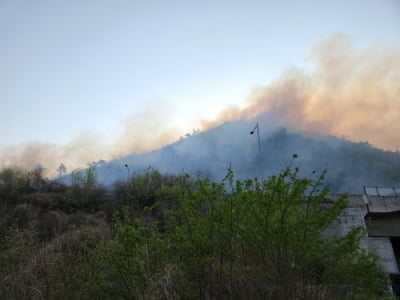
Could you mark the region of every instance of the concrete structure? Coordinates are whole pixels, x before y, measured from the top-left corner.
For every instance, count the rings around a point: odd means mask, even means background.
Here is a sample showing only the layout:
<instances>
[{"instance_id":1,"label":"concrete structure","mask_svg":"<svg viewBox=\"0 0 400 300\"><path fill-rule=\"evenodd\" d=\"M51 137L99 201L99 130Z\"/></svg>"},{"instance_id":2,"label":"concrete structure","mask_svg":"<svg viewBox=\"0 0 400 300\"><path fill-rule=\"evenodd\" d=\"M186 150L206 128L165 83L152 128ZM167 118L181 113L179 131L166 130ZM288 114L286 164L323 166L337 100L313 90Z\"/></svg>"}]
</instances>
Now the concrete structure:
<instances>
[{"instance_id":1,"label":"concrete structure","mask_svg":"<svg viewBox=\"0 0 400 300\"><path fill-rule=\"evenodd\" d=\"M350 229L355 226L360 226L366 229L366 234L361 243L361 247L378 255L380 263L391 279L394 293L400 296L400 275L399 271L400 261L400 188L372 188L364 187L364 195L350 195L348 198L349 203L347 207L330 227L326 234L338 234L343 235L349 232ZM340 195L329 195L327 201L335 201Z\"/></svg>"}]
</instances>

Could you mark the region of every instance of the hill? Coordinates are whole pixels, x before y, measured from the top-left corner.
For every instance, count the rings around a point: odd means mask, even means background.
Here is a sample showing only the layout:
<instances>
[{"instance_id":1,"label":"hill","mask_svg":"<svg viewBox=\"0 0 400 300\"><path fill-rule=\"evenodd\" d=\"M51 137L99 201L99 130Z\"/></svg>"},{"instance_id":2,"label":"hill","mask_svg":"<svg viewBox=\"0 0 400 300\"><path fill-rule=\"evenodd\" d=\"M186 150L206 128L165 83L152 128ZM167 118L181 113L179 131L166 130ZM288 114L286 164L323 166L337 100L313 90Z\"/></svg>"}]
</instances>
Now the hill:
<instances>
[{"instance_id":1,"label":"hill","mask_svg":"<svg viewBox=\"0 0 400 300\"><path fill-rule=\"evenodd\" d=\"M200 133L188 134L176 142L156 150L141 154L133 154L108 162L103 162L97 165L96 171L99 182L105 185L109 185L117 180L124 180L134 172L140 172L151 166L163 173L175 174L188 173L194 175L199 173L212 179L218 180L224 177L229 166L233 169L236 177L240 179L252 177L266 177L277 173L286 167L293 153L298 154L303 175L308 176L327 170L326 182L332 193L361 193L363 186L391 186L400 184L400 153L378 149L365 142L356 143L345 139L332 136L324 136L306 135L290 131L282 127L273 126L265 122L259 124L260 144L260 152L258 146L257 134L250 135L250 131L254 129L256 122L239 120L225 123Z\"/></svg>"}]
</instances>

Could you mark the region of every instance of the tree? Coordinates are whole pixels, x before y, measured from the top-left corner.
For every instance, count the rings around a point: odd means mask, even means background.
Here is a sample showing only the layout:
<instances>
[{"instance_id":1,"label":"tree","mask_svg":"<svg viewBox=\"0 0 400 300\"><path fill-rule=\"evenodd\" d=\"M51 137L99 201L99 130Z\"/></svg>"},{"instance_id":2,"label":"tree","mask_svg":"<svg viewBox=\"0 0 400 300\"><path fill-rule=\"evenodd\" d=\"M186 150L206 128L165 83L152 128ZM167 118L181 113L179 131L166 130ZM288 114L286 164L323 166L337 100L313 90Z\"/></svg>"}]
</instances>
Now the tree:
<instances>
[{"instance_id":1,"label":"tree","mask_svg":"<svg viewBox=\"0 0 400 300\"><path fill-rule=\"evenodd\" d=\"M347 202L343 197L332 203L326 202L327 189L323 186L324 172L317 179L302 178L297 167L293 166L295 155L291 164L279 174L262 181L257 179L235 180L231 169L224 180L217 182L202 178L177 186L160 186L163 197L175 198L179 206L164 212L167 220L166 225L161 227L152 222L133 221L129 224L117 221L116 249L121 249L109 255L115 259L111 262L112 267L129 297L151 297L155 282L162 282L166 277L168 282L161 297L172 294L179 298L220 299L364 299L383 296L386 289L386 277L377 263L377 258L360 248L360 239L363 234L362 228L354 228L345 236L325 237L324 232L346 206ZM144 207L144 211L151 212L152 207Z\"/></svg>"},{"instance_id":2,"label":"tree","mask_svg":"<svg viewBox=\"0 0 400 300\"><path fill-rule=\"evenodd\" d=\"M250 179L244 181L234 180L233 172L229 171L225 179L219 184L206 179L200 179L196 181L194 190L188 191L181 199L181 206L173 215L173 241L176 263L182 271L176 282L184 298L191 297L202 299L218 298L285 299L362 299L381 295L385 290L385 276L376 262L377 258L360 248L360 240L363 234L362 228L354 228L345 236L326 237L323 233L332 222L336 219L347 203L344 197L329 205L326 201L327 189L323 187L324 172L316 180L300 177L298 168L292 166L293 161L288 168L262 182Z\"/></svg>"},{"instance_id":3,"label":"tree","mask_svg":"<svg viewBox=\"0 0 400 300\"><path fill-rule=\"evenodd\" d=\"M67 169L63 163L61 163L57 169L57 171L59 174L59 176L61 176L67 172Z\"/></svg>"},{"instance_id":4,"label":"tree","mask_svg":"<svg viewBox=\"0 0 400 300\"><path fill-rule=\"evenodd\" d=\"M6 168L0 171L0 202L8 204L15 204L18 200L22 192L26 186L26 181L24 177L24 171L18 168Z\"/></svg>"},{"instance_id":5,"label":"tree","mask_svg":"<svg viewBox=\"0 0 400 300\"><path fill-rule=\"evenodd\" d=\"M67 188L65 197L69 207L66 209L72 211L77 209L79 210L84 208L96 195L96 188L98 188L97 180L94 166L90 166L84 171L77 169L73 170L71 174L71 185Z\"/></svg>"}]
</instances>

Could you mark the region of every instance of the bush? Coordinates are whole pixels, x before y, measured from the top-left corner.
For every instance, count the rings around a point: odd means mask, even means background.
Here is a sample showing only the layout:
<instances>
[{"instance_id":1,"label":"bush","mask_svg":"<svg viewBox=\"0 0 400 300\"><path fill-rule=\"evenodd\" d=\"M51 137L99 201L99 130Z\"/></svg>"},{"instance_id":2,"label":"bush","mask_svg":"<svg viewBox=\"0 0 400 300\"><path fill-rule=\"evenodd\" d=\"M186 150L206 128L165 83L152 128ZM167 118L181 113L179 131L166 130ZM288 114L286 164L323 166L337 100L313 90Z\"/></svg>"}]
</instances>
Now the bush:
<instances>
[{"instance_id":1,"label":"bush","mask_svg":"<svg viewBox=\"0 0 400 300\"><path fill-rule=\"evenodd\" d=\"M20 196L27 187L27 183L24 178L22 170L15 168L5 168L0 173L0 202L7 204L16 204Z\"/></svg>"},{"instance_id":2,"label":"bush","mask_svg":"<svg viewBox=\"0 0 400 300\"><path fill-rule=\"evenodd\" d=\"M7 264L3 264L5 257L0 256L2 266L6 266L1 271L0 292L3 299L98 299L111 298L111 294L107 296L103 293L103 285L107 277L107 270L104 263L105 242L109 237L110 231L106 224L99 222L96 227L87 226L61 234L49 242L40 246L36 244L28 232L17 232L10 237L6 251L2 251L0 254L8 255Z\"/></svg>"},{"instance_id":3,"label":"bush","mask_svg":"<svg viewBox=\"0 0 400 300\"><path fill-rule=\"evenodd\" d=\"M157 295L181 298L212 299L232 298L237 299L366 299L383 296L386 288L385 276L376 262L376 257L367 253L360 248L360 242L363 232L361 228L355 228L345 236L326 237L322 234L347 204L344 197L327 205L326 199L327 191L322 184L325 172L316 180L298 177L298 168L290 166L279 174L261 182L256 179L235 180L231 170L222 182L216 183L206 178L191 181L186 177L185 184L174 186L164 185L157 191L173 197L178 205L168 211L164 211L166 223L161 230L156 222L145 222L145 213L152 213L153 207L146 208L140 219L130 220L128 208L123 210L122 216L116 214L116 233L111 250L110 268L114 279L110 284L125 298L144 298ZM156 289L157 283L163 282L163 278L168 278L162 289Z\"/></svg>"},{"instance_id":4,"label":"bush","mask_svg":"<svg viewBox=\"0 0 400 300\"><path fill-rule=\"evenodd\" d=\"M30 224L36 219L37 213L36 209L32 206L27 204L19 204L14 208L11 219L14 223L10 226L15 225L19 228L24 228L28 226Z\"/></svg>"},{"instance_id":5,"label":"bush","mask_svg":"<svg viewBox=\"0 0 400 300\"><path fill-rule=\"evenodd\" d=\"M157 190L162 186L163 182L163 177L160 172L152 168L148 168L144 173L140 174L134 174L130 179L127 186L126 191L126 195L127 203L133 208L140 211L145 207L151 206L155 203L157 199L156 194Z\"/></svg>"},{"instance_id":6,"label":"bush","mask_svg":"<svg viewBox=\"0 0 400 300\"><path fill-rule=\"evenodd\" d=\"M102 260L98 255L109 236L109 229L107 225L100 222L96 227L92 226L84 226L78 229L63 233L41 248L33 258L32 263L28 266L29 272L35 275L39 286L42 286L41 293L48 299L91 299L95 298L100 299L104 297L102 290L102 285L106 271L103 267Z\"/></svg>"},{"instance_id":7,"label":"bush","mask_svg":"<svg viewBox=\"0 0 400 300\"><path fill-rule=\"evenodd\" d=\"M360 247L360 239L363 233L361 228L354 228L347 236L329 238L324 236L323 232L339 214L346 205L345 198L340 198L329 206L325 206L327 191L322 185L324 174L316 181L306 178L298 178L298 168L289 167L281 173L262 182L256 180L235 181L231 170L221 183L216 183L206 179L197 180L195 189L181 198L181 207L175 212L171 212L174 251L177 264L182 271L181 276L176 279L177 287L183 298L192 297L203 299L225 298L278 299L349 299L376 297L385 290L385 276L376 263L376 257L365 252Z\"/></svg>"},{"instance_id":8,"label":"bush","mask_svg":"<svg viewBox=\"0 0 400 300\"><path fill-rule=\"evenodd\" d=\"M33 283L32 274L27 271L26 267L29 263L33 252L34 254L38 246L35 227L32 223L29 227L23 228L10 227L6 233L0 237L0 294L3 299L41 299L35 297L40 295L40 291L38 291ZM29 278L29 284L25 279Z\"/></svg>"},{"instance_id":9,"label":"bush","mask_svg":"<svg viewBox=\"0 0 400 300\"><path fill-rule=\"evenodd\" d=\"M85 209L85 210L90 211L96 204L97 198L105 192L97 183L94 166L89 166L84 172L80 170L74 170L71 175L72 181L71 185L66 190L65 197L65 201L63 209L69 212L74 212Z\"/></svg>"},{"instance_id":10,"label":"bush","mask_svg":"<svg viewBox=\"0 0 400 300\"><path fill-rule=\"evenodd\" d=\"M169 298L173 292L171 288L169 279L166 281L162 279L168 278L172 267L168 264L170 252L168 250L168 239L161 238L155 226L149 227L143 226L139 220L131 220L129 213L128 207L123 207L121 216L117 211L114 216L115 220L115 236L110 245L109 259L108 264L114 279L110 282L109 291L111 294L127 299L162 299Z\"/></svg>"},{"instance_id":11,"label":"bush","mask_svg":"<svg viewBox=\"0 0 400 300\"><path fill-rule=\"evenodd\" d=\"M333 202L326 202L327 191L323 185L324 173L315 180L300 177L298 168L292 166L293 162L290 166L277 175L262 181L256 179L236 180L231 169L222 182L214 182L207 178L192 179L189 175L165 176L150 168L143 174L135 174L129 182L116 184L114 191L120 197L114 202L101 204L106 212L87 213L98 209L98 201L102 196L93 171L74 173L72 186L66 189L65 196L57 192L45 193L42 185L35 193L25 188L24 175L13 170L0 174L0 191L16 192L2 198L0 228L0 296L6 299L176 299L362 299L381 298L385 295L386 279L376 262L376 257L360 249L360 239L364 233L361 228L354 228L345 236L323 236L326 229L337 217L346 205L346 199L342 197ZM112 208L118 209L114 214L114 230L103 220ZM30 203L14 206L22 200ZM129 203L130 207L119 207L123 203Z\"/></svg>"},{"instance_id":12,"label":"bush","mask_svg":"<svg viewBox=\"0 0 400 300\"><path fill-rule=\"evenodd\" d=\"M42 214L38 222L38 238L42 241L46 241L50 240L64 232L66 229L68 220L68 216L64 212L60 211L49 211Z\"/></svg>"},{"instance_id":13,"label":"bush","mask_svg":"<svg viewBox=\"0 0 400 300\"><path fill-rule=\"evenodd\" d=\"M20 203L29 202L32 195L38 194L45 195L49 193L63 193L65 189L65 186L54 181L49 181L43 177L43 168L38 168L28 171L18 168L6 168L0 171L0 203L12 205Z\"/></svg>"}]
</instances>

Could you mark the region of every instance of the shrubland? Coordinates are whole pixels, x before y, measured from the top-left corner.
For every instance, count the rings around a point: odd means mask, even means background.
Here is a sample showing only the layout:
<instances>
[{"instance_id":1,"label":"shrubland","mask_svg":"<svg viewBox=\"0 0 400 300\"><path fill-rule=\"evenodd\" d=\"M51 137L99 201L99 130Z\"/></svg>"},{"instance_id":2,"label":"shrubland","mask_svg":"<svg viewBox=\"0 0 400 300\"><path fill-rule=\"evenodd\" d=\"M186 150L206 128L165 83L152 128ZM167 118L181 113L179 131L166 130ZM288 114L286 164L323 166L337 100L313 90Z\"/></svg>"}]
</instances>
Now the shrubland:
<instances>
[{"instance_id":1,"label":"shrubland","mask_svg":"<svg viewBox=\"0 0 400 300\"><path fill-rule=\"evenodd\" d=\"M186 174L176 175L163 174L152 168L132 175L128 180L116 182L109 191L96 182L96 170L92 167L84 171L74 171L71 184L67 186L43 178L42 174L9 168L0 171L0 295L2 299L371 299L387 297L387 283L385 275L377 264L377 258L360 248L359 242L364 232L355 226L346 236L324 236L324 231L346 206L345 196L332 203L326 201L327 190L323 183L325 172L314 178L300 178L294 155L292 162L278 174L265 179L252 178L237 181L231 169L220 183L200 176L194 178Z\"/></svg>"}]
</instances>

